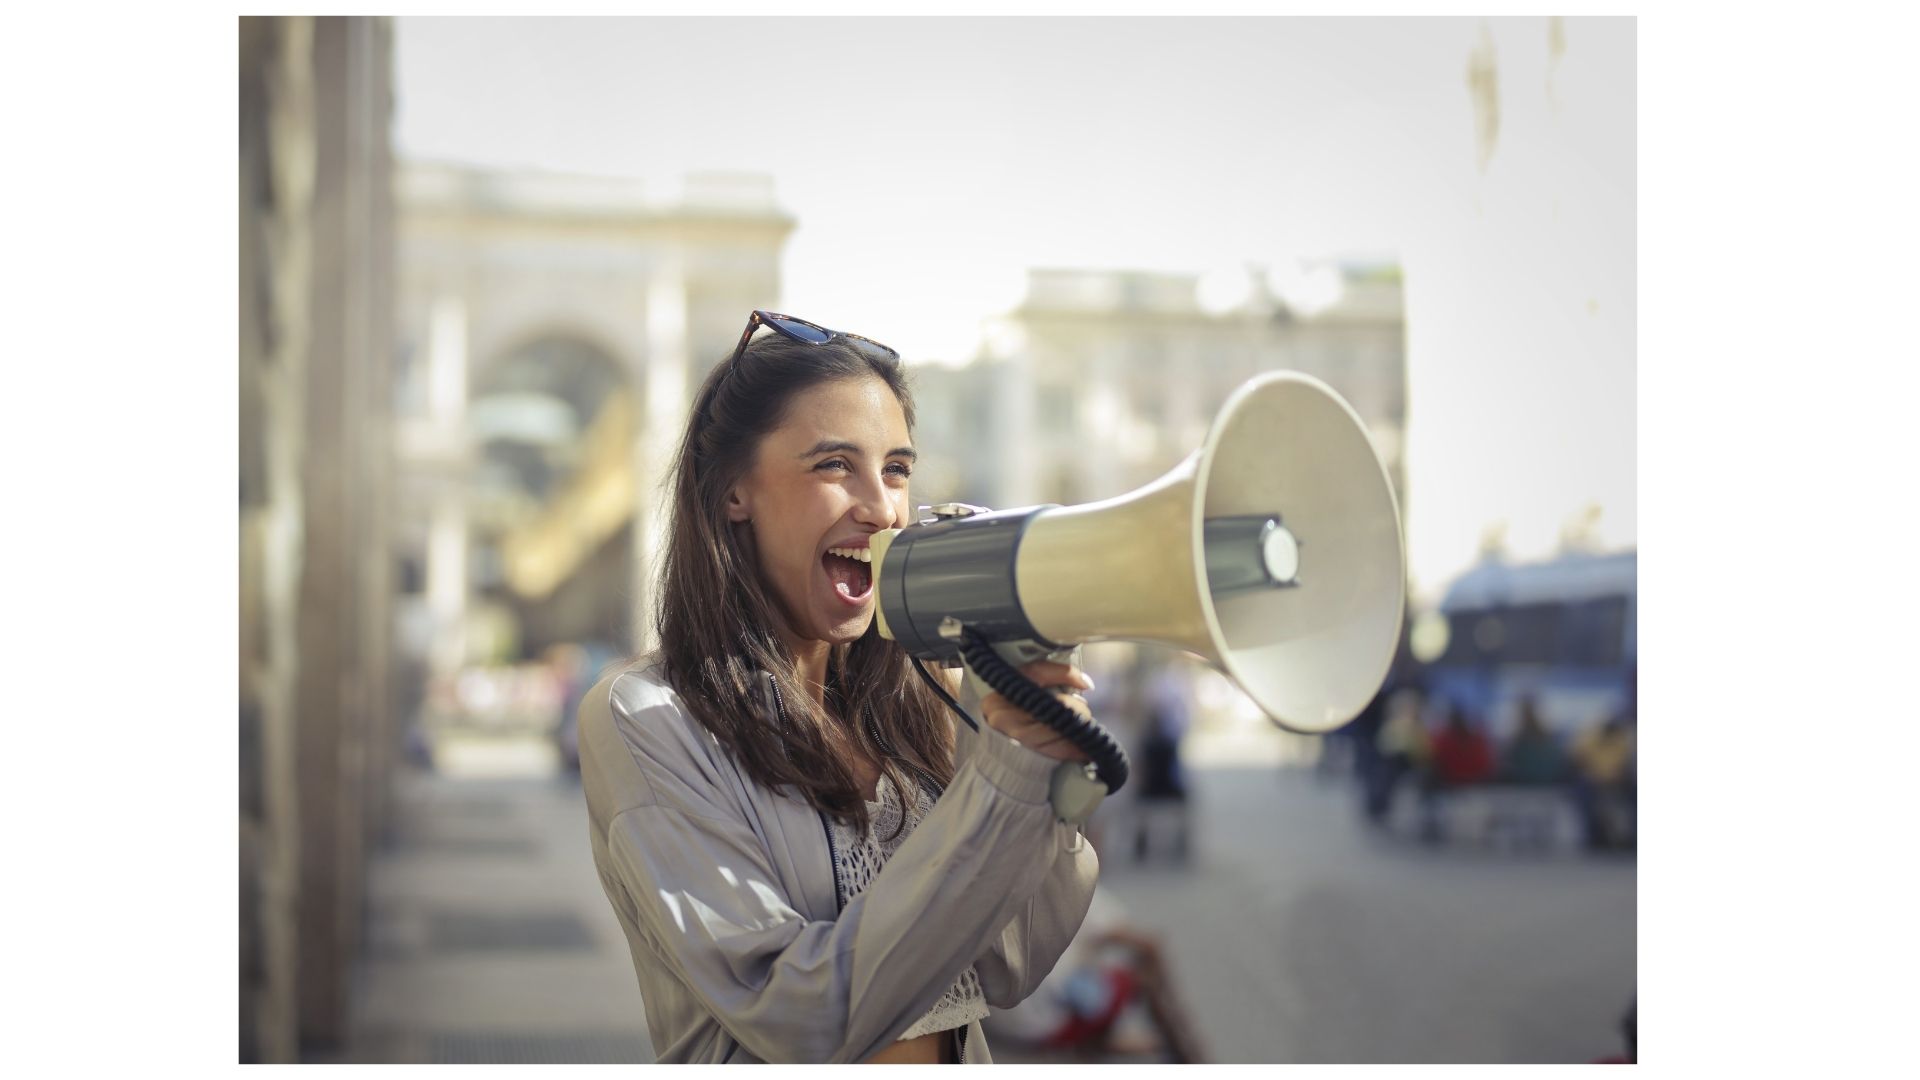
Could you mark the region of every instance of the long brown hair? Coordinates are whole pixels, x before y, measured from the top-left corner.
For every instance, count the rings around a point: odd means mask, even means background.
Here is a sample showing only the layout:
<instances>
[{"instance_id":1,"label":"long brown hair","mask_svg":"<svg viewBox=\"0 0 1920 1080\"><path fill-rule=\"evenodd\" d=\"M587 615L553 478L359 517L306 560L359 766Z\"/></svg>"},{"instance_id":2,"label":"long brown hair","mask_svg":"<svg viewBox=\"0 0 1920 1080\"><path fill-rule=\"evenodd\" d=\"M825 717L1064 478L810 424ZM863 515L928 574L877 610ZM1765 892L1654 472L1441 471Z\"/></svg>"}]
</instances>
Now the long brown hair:
<instances>
[{"instance_id":1,"label":"long brown hair","mask_svg":"<svg viewBox=\"0 0 1920 1080\"><path fill-rule=\"evenodd\" d=\"M654 619L666 676L697 720L729 750L750 777L772 790L788 792L865 832L870 822L852 764L855 752L876 761L899 793L914 790L902 762L943 788L953 777L953 730L940 700L914 675L909 654L871 625L862 638L830 649L824 707L815 705L777 631L781 612L759 573L750 526L727 522L726 494L752 469L760 443L779 424L796 394L833 380L879 378L892 391L912 432L915 412L904 368L897 360L869 356L838 342L810 346L769 333L751 342L738 358L715 366L698 391L673 465L668 530Z\"/></svg>"}]
</instances>

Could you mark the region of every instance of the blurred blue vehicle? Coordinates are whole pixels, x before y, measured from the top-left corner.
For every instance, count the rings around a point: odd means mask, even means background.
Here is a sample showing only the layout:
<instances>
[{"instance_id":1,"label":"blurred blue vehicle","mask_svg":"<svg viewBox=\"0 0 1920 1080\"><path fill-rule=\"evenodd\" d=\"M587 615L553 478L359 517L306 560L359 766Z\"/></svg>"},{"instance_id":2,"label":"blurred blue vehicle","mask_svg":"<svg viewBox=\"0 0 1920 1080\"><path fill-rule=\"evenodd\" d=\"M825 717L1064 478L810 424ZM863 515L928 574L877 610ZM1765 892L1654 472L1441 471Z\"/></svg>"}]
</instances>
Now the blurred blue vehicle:
<instances>
[{"instance_id":1,"label":"blurred blue vehicle","mask_svg":"<svg viewBox=\"0 0 1920 1080\"><path fill-rule=\"evenodd\" d=\"M1634 709L1637 605L1637 551L1606 555L1574 554L1535 564L1482 563L1462 575L1447 591L1439 609L1449 624L1446 648L1422 673L1432 701L1458 705L1483 722L1489 736L1503 742L1517 727L1520 701L1532 697L1547 728L1563 738Z\"/></svg>"}]
</instances>

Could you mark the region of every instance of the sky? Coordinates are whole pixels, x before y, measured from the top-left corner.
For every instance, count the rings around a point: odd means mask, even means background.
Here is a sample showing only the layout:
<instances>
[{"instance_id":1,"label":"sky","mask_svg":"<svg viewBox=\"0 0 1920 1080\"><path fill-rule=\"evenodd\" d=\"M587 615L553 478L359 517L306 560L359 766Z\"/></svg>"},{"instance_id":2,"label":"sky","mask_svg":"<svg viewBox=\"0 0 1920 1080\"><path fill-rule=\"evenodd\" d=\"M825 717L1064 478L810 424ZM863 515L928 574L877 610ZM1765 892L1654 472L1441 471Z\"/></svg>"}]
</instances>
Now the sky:
<instances>
[{"instance_id":1,"label":"sky","mask_svg":"<svg viewBox=\"0 0 1920 1080\"><path fill-rule=\"evenodd\" d=\"M1473 560L1491 528L1517 559L1550 556L1566 523L1598 507L1594 536L1609 550L1636 544L1636 28L1625 19L1397 19L773 18L505 19L400 18L397 29L395 143L402 157L643 179L664 195L689 171L770 173L779 204L799 220L782 261L784 310L894 344L910 361L961 362L972 355L984 321L1017 303L1028 267L1120 268L1220 275L1323 258L1396 258L1405 268L1409 375L1406 517L1410 579L1430 599Z\"/></svg>"}]
</instances>

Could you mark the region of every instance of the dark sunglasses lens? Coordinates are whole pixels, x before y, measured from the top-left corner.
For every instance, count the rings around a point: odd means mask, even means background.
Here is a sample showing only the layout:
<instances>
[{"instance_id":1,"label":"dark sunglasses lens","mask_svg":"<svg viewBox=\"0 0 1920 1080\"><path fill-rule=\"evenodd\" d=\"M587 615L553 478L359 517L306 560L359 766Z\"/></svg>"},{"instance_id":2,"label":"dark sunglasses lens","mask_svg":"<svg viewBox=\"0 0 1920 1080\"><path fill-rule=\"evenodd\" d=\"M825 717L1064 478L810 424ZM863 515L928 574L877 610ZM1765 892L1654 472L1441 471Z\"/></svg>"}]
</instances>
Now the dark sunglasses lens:
<instances>
[{"instance_id":1,"label":"dark sunglasses lens","mask_svg":"<svg viewBox=\"0 0 1920 1080\"><path fill-rule=\"evenodd\" d=\"M830 335L821 329L806 323L791 319L777 318L769 321L784 332L802 340L814 343L823 343L829 340Z\"/></svg>"},{"instance_id":2,"label":"dark sunglasses lens","mask_svg":"<svg viewBox=\"0 0 1920 1080\"><path fill-rule=\"evenodd\" d=\"M849 335L848 340L867 356L879 359L897 359L897 354L890 348L864 338Z\"/></svg>"}]
</instances>

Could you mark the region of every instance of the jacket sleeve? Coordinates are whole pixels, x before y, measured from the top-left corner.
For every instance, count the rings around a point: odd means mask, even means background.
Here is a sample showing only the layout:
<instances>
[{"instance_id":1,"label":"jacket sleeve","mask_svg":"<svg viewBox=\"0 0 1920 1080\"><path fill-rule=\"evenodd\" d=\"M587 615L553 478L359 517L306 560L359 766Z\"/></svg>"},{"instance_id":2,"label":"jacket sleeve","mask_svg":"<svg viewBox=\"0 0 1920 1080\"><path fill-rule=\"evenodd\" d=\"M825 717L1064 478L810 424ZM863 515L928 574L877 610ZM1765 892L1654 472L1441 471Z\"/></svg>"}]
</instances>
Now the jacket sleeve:
<instances>
[{"instance_id":1,"label":"jacket sleeve","mask_svg":"<svg viewBox=\"0 0 1920 1080\"><path fill-rule=\"evenodd\" d=\"M744 1048L766 1061L839 1062L863 1060L888 1045L929 1009L965 968L997 941L1034 939L1070 936L1086 903L1034 902L1059 876L1063 843L1079 835L1058 825L1047 798L1053 761L983 727L970 756L930 813L835 920L808 920L787 901L761 838L713 784L690 782L651 754L646 740L626 742L647 789L611 819L605 840L613 871L631 898L638 921L676 977ZM1031 957L1007 966L1023 982L1033 967ZM649 727L645 711L627 719L631 731Z\"/></svg>"},{"instance_id":2,"label":"jacket sleeve","mask_svg":"<svg viewBox=\"0 0 1920 1080\"><path fill-rule=\"evenodd\" d=\"M976 959L974 965L987 1004L998 1009L1010 1009L1029 997L1056 965L1082 925L1096 887L1098 872L1097 853L1077 827L1055 822L1059 845L1040 891L1022 907ZM974 716L982 713L976 686L961 680L958 672L951 673L947 687ZM956 742L956 759L963 766L968 753L978 752L978 738Z\"/></svg>"},{"instance_id":3,"label":"jacket sleeve","mask_svg":"<svg viewBox=\"0 0 1920 1080\"><path fill-rule=\"evenodd\" d=\"M1098 877L1098 862L1093 846L1072 826L1057 824L1064 837L1038 893L1020 909L974 963L987 1004L997 1009L1010 1009L1028 997L1050 973L1079 930L1090 905Z\"/></svg>"}]
</instances>

